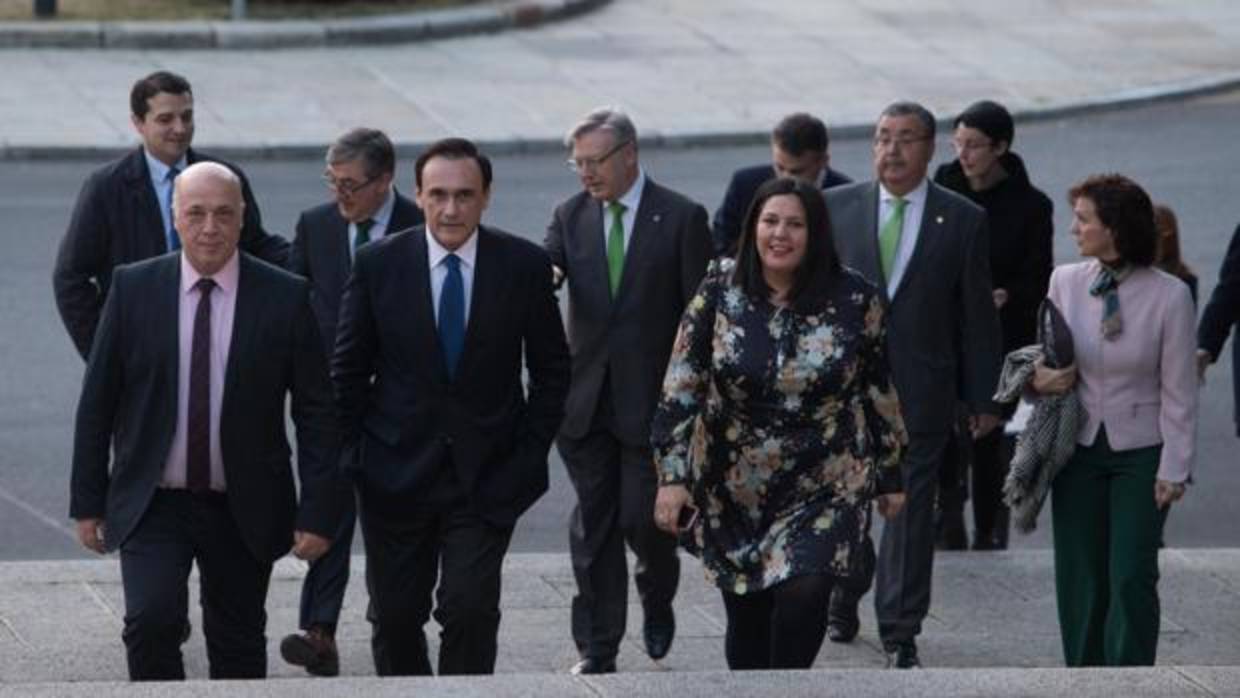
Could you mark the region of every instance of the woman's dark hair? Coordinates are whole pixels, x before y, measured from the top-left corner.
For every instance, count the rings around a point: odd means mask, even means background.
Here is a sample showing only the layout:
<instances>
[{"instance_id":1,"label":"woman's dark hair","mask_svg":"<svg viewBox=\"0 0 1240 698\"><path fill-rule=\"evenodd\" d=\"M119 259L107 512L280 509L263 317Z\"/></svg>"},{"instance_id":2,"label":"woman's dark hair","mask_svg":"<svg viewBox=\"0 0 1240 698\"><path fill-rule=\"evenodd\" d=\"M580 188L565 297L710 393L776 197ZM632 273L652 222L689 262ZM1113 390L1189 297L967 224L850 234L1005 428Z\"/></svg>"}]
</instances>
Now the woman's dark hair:
<instances>
[{"instance_id":1,"label":"woman's dark hair","mask_svg":"<svg viewBox=\"0 0 1240 698\"><path fill-rule=\"evenodd\" d=\"M747 212L738 249L733 280L752 299L769 299L772 290L765 280L756 240L758 222L765 204L770 198L783 195L792 195L798 198L805 212L807 237L805 254L795 273L794 281L788 295L789 304L798 311L810 312L825 299L841 268L822 192L817 186L795 178L784 177L769 180L757 190Z\"/></svg>"},{"instance_id":2,"label":"woman's dark hair","mask_svg":"<svg viewBox=\"0 0 1240 698\"><path fill-rule=\"evenodd\" d=\"M1182 279L1194 275L1192 269L1183 261L1177 216L1169 206L1157 203L1153 208L1156 231L1158 235L1156 250L1155 264L1161 269Z\"/></svg>"},{"instance_id":3,"label":"woman's dark hair","mask_svg":"<svg viewBox=\"0 0 1240 698\"><path fill-rule=\"evenodd\" d=\"M1068 194L1069 203L1073 204L1082 197L1087 198L1093 203L1100 222L1112 231L1116 249L1122 261L1139 266L1151 266L1156 258L1157 240L1152 201L1146 192L1136 183L1123 175L1111 173L1090 176L1070 188Z\"/></svg>"}]
</instances>

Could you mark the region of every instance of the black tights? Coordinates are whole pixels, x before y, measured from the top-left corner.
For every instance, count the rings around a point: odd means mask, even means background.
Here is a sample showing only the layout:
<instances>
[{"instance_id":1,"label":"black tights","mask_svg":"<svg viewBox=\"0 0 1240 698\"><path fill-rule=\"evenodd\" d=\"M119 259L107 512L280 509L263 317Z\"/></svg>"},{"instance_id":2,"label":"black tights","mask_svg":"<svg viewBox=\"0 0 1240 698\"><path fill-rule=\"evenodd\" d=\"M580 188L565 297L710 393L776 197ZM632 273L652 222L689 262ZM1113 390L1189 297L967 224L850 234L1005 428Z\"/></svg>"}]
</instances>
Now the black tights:
<instances>
[{"instance_id":1,"label":"black tights","mask_svg":"<svg viewBox=\"0 0 1240 698\"><path fill-rule=\"evenodd\" d=\"M802 669L811 667L823 642L826 630L828 602L834 579L824 573L795 577L759 592L744 594L722 593L727 617L725 652L729 668L734 670L785 669Z\"/></svg>"}]
</instances>

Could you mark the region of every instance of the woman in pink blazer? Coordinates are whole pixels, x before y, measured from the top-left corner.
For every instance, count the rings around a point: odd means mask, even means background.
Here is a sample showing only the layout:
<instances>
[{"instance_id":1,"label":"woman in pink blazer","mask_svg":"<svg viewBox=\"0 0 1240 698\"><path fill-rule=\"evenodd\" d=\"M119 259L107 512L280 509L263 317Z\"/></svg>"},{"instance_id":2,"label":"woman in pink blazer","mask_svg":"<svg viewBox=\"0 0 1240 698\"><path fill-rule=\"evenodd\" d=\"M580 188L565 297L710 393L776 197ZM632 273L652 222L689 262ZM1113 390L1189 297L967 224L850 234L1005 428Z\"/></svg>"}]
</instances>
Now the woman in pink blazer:
<instances>
[{"instance_id":1,"label":"woman in pink blazer","mask_svg":"<svg viewBox=\"0 0 1240 698\"><path fill-rule=\"evenodd\" d=\"M1073 335L1076 366L1059 371L1039 367L1033 389L1047 394L1075 389L1087 414L1079 432L1076 452L1053 483L1052 506L1057 599L1065 661L1070 666L1152 665L1155 661L1160 620L1157 587L1159 542L1167 508L1184 494L1194 458L1198 383L1194 372L1195 310L1187 285L1152 266L1157 243L1151 200L1138 184L1114 174L1089 177L1069 190L1074 217L1072 231L1084 261L1055 268L1050 281L1049 296L1063 313Z\"/></svg>"}]
</instances>

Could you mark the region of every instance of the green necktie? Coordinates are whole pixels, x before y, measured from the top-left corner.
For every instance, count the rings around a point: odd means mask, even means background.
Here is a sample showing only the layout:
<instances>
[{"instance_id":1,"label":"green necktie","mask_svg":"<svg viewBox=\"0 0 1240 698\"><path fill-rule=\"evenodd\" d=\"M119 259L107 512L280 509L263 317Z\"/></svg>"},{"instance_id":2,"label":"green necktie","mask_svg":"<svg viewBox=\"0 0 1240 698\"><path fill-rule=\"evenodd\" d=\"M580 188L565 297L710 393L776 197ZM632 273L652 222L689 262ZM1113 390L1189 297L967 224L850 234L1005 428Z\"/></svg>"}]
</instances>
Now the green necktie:
<instances>
[{"instance_id":1,"label":"green necktie","mask_svg":"<svg viewBox=\"0 0 1240 698\"><path fill-rule=\"evenodd\" d=\"M370 237L369 232L376 222L372 219L368 219L355 223L356 229L356 234L353 247L354 253L359 248L370 241Z\"/></svg>"},{"instance_id":2,"label":"green necktie","mask_svg":"<svg viewBox=\"0 0 1240 698\"><path fill-rule=\"evenodd\" d=\"M896 196L892 201L892 213L882 227L879 233L879 241L882 269L885 280L890 280L900 242L904 220L904 211L908 201Z\"/></svg>"},{"instance_id":3,"label":"green necktie","mask_svg":"<svg viewBox=\"0 0 1240 698\"><path fill-rule=\"evenodd\" d=\"M622 217L626 207L621 202L613 202L607 207L612 217L612 222L609 229L607 245L607 255L610 291L613 298L617 296L623 268L625 251L624 246L624 229Z\"/></svg>"}]
</instances>

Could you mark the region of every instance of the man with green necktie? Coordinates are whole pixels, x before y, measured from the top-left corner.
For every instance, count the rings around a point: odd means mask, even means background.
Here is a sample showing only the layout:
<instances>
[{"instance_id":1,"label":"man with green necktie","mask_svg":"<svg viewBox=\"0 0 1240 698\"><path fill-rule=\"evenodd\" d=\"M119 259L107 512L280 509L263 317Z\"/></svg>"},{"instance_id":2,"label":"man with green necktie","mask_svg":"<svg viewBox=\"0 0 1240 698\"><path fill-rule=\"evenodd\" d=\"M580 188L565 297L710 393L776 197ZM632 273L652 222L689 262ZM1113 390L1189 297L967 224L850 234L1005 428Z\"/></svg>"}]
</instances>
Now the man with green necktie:
<instances>
[{"instance_id":1,"label":"man with green necktie","mask_svg":"<svg viewBox=\"0 0 1240 698\"><path fill-rule=\"evenodd\" d=\"M423 214L416 204L394 188L395 151L388 137L380 130L359 127L342 134L327 149L323 179L332 200L300 213L289 261L290 270L308 279L312 285L311 301L327 356L333 355L340 302L356 251L368 242L423 224ZM305 668L312 675L335 676L339 671L339 658L335 641L335 631L349 577L351 546L356 520L352 496L344 499L347 507L329 553L312 563L303 585L300 608L300 633L288 635L281 641L281 654L286 661ZM382 637L376 633L371 643L382 648Z\"/></svg>"},{"instance_id":2,"label":"man with green necktie","mask_svg":"<svg viewBox=\"0 0 1240 698\"><path fill-rule=\"evenodd\" d=\"M872 143L877 180L839 187L824 193L841 260L875 284L888 306L888 354L910 441L902 464L907 502L903 511L885 525L877 561L875 602L879 633L892 668L913 668L920 665L915 639L929 609L935 533L933 519L937 475L959 402L969 407L972 438L981 438L998 424L999 409L990 401L997 383L1000 358L1000 331L991 293L986 215L982 209L925 177L934 150L935 120L928 110L913 102L897 102L887 107L880 116ZM871 584L868 573L838 584L832 594L827 635L834 642L850 642L860 629L856 606ZM872 550L866 550L867 563L875 558Z\"/></svg>"},{"instance_id":3,"label":"man with green necktie","mask_svg":"<svg viewBox=\"0 0 1240 698\"><path fill-rule=\"evenodd\" d=\"M570 549L578 590L572 605L572 634L581 660L571 670L580 674L615 672L619 644L625 633L628 577L625 544L636 554L635 582L643 607L643 640L649 657L659 660L669 652L676 627L671 604L680 578L675 539L654 527L653 506L657 483L649 441L649 427L683 308L696 292L712 250L705 208L649 179L639 165L637 133L629 117L616 108L606 107L592 111L570 131L565 143L572 150L567 165L579 177L583 190L556 207L545 241L559 282L568 282L568 323L573 375L565 419L556 441L579 499L570 523Z\"/></svg>"}]
</instances>

